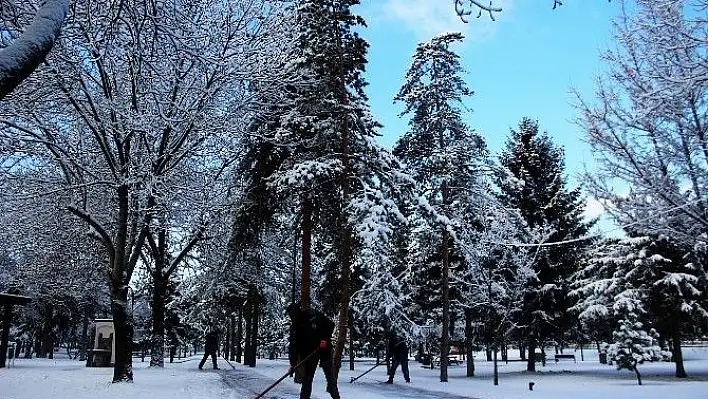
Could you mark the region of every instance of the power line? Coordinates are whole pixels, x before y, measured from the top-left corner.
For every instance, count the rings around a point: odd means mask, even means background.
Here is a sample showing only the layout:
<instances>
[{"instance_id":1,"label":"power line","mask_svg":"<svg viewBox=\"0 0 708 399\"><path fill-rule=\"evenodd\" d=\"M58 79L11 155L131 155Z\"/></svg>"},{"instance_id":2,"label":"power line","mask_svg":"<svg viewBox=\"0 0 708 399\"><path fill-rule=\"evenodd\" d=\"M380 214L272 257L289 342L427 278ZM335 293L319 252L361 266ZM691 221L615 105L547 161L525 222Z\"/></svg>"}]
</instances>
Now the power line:
<instances>
[{"instance_id":1,"label":"power line","mask_svg":"<svg viewBox=\"0 0 708 399\"><path fill-rule=\"evenodd\" d=\"M608 233L620 230L623 231L628 228L642 223L655 218L657 216L667 214L675 211L687 206L695 204L706 200L706 198L700 198L681 205L662 211L645 218L610 229L605 231L601 231L584 237L559 241L550 242L532 243L510 242L500 242L484 240L480 242L497 245L515 247L544 247L557 246L575 243L603 237L608 235Z\"/></svg>"}]
</instances>

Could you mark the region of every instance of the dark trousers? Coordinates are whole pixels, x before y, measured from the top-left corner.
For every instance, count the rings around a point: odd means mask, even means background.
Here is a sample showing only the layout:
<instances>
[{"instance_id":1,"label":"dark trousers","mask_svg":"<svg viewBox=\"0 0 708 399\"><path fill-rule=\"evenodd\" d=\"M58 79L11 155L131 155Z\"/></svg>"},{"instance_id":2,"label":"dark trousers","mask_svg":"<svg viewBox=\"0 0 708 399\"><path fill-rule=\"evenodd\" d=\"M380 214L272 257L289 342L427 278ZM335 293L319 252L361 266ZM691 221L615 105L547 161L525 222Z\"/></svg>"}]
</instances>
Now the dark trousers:
<instances>
[{"instance_id":1,"label":"dark trousers","mask_svg":"<svg viewBox=\"0 0 708 399\"><path fill-rule=\"evenodd\" d=\"M408 360L407 356L398 356L394 357L392 363L389 375L389 380L393 380L396 370L399 364L401 365L401 369L405 380L410 381L409 369L408 364Z\"/></svg>"},{"instance_id":2,"label":"dark trousers","mask_svg":"<svg viewBox=\"0 0 708 399\"><path fill-rule=\"evenodd\" d=\"M203 369L202 368L210 355L211 356L214 369L218 368L217 365L217 361L216 350L212 350L214 351L206 351L199 365L199 369Z\"/></svg>"},{"instance_id":3,"label":"dark trousers","mask_svg":"<svg viewBox=\"0 0 708 399\"><path fill-rule=\"evenodd\" d=\"M303 379L300 394L300 399L310 399L312 391L312 384L318 363L319 363L325 375L327 383L327 391L333 399L340 399L336 381L334 378L332 360L332 348L326 348L328 349L321 350L309 359L301 366L303 370ZM307 356L308 354L303 355Z\"/></svg>"}]
</instances>

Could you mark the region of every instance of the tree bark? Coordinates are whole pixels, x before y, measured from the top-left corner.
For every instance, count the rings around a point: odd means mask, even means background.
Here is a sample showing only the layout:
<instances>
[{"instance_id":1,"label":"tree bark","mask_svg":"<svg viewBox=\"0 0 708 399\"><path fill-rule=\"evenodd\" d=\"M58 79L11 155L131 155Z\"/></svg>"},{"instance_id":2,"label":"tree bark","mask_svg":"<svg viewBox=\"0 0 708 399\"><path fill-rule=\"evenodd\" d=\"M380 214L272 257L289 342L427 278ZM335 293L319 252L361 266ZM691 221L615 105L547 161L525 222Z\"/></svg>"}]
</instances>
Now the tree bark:
<instances>
[{"instance_id":1,"label":"tree bark","mask_svg":"<svg viewBox=\"0 0 708 399\"><path fill-rule=\"evenodd\" d=\"M259 301L257 288L252 284L249 288L248 297L246 304L247 309L246 316L246 344L244 360L244 364L252 367L256 367L257 349L257 342L259 310Z\"/></svg>"},{"instance_id":2,"label":"tree bark","mask_svg":"<svg viewBox=\"0 0 708 399\"><path fill-rule=\"evenodd\" d=\"M32 22L24 31L22 35L8 46L0 51L0 100L10 93L40 65L53 47L56 40L60 33L62 25L68 10L68 0L45 0L38 10L36 15Z\"/></svg>"},{"instance_id":3,"label":"tree bark","mask_svg":"<svg viewBox=\"0 0 708 399\"><path fill-rule=\"evenodd\" d=\"M235 352L235 361L241 364L242 360L243 349L242 345L243 329L243 305L241 305L238 310L237 324L236 333L236 344L234 352Z\"/></svg>"},{"instance_id":4,"label":"tree bark","mask_svg":"<svg viewBox=\"0 0 708 399\"><path fill-rule=\"evenodd\" d=\"M89 320L88 315L85 315L83 321L81 337L81 341L79 353L79 361L86 361L86 357L88 348L88 332Z\"/></svg>"},{"instance_id":5,"label":"tree bark","mask_svg":"<svg viewBox=\"0 0 708 399\"><path fill-rule=\"evenodd\" d=\"M110 268L110 280L111 308L115 333L114 337L115 349L115 356L113 382L133 381L132 362L132 344L133 326L126 310L128 294L128 286L130 279L129 257L125 255L128 248L129 204L129 187L126 183L117 187L118 201L118 215L117 226ZM138 246L142 247L142 243Z\"/></svg>"},{"instance_id":6,"label":"tree bark","mask_svg":"<svg viewBox=\"0 0 708 399\"><path fill-rule=\"evenodd\" d=\"M156 262L153 274L153 286L151 302L152 314L152 331L150 340L151 344L151 354L150 367L164 367L165 328L165 300L166 290L164 278L161 276L162 272L162 265Z\"/></svg>"},{"instance_id":7,"label":"tree bark","mask_svg":"<svg viewBox=\"0 0 708 399\"><path fill-rule=\"evenodd\" d=\"M300 296L300 306L303 311L308 311L310 302L310 276L311 254L312 221L313 205L312 200L309 195L306 195L302 204L302 227L301 250L301 273Z\"/></svg>"},{"instance_id":8,"label":"tree bark","mask_svg":"<svg viewBox=\"0 0 708 399\"><path fill-rule=\"evenodd\" d=\"M535 355L536 343L535 339L530 339L528 343L528 352L527 371L536 371L535 364L536 358L535 360Z\"/></svg>"},{"instance_id":9,"label":"tree bark","mask_svg":"<svg viewBox=\"0 0 708 399\"><path fill-rule=\"evenodd\" d=\"M354 336L353 331L354 333L353 324L353 318L350 317L349 320L349 369L353 371L355 369L354 364L355 359L354 342Z\"/></svg>"},{"instance_id":10,"label":"tree bark","mask_svg":"<svg viewBox=\"0 0 708 399\"><path fill-rule=\"evenodd\" d=\"M449 327L450 329L450 313L449 309L450 305L449 272L450 265L449 258L449 242L450 238L447 230L447 226L443 226L442 239L442 274L441 279L442 301L442 331L440 345L441 352L440 371L440 382L448 382L448 358L450 346ZM448 184L446 180L442 184L442 198L443 206L446 206L448 201Z\"/></svg>"},{"instance_id":11,"label":"tree bark","mask_svg":"<svg viewBox=\"0 0 708 399\"><path fill-rule=\"evenodd\" d=\"M675 376L678 378L687 378L687 374L684 367L684 364L680 339L681 337L679 329L675 329L672 334L671 338L673 343L672 353L673 359L675 363Z\"/></svg>"},{"instance_id":12,"label":"tree bark","mask_svg":"<svg viewBox=\"0 0 708 399\"><path fill-rule=\"evenodd\" d=\"M465 345L467 358L466 363L466 377L473 377L475 373L473 338L472 319L473 321L472 312L470 309L465 309Z\"/></svg>"}]
</instances>

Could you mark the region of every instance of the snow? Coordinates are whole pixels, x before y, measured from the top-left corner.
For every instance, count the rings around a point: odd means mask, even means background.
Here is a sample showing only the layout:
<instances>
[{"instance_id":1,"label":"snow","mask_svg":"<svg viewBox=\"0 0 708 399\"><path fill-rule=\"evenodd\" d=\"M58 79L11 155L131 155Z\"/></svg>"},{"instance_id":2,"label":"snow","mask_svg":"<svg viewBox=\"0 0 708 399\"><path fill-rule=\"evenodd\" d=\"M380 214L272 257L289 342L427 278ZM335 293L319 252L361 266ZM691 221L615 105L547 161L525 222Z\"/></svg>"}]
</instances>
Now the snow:
<instances>
[{"instance_id":1,"label":"snow","mask_svg":"<svg viewBox=\"0 0 708 399\"><path fill-rule=\"evenodd\" d=\"M674 365L666 362L646 363L639 366L644 385L638 387L634 373L598 363L596 351L585 349L583 362L579 351L566 350L566 354L575 354L577 361L548 362L546 366L538 365L536 373L524 372L525 362L499 363L499 386L492 384L492 362L482 361L483 353L476 353L476 377L466 378L464 366L449 366L449 383L439 383L439 370L422 368L416 361L410 361L411 384L404 383L399 370L393 385L382 384L385 379L385 366L381 365L353 383L349 383L352 376L357 376L375 364L373 359L357 359L354 371L350 371L346 362L338 379L342 398L350 399L431 399L442 398L451 399L468 398L491 399L529 398L560 399L583 399L640 397L644 399L680 398L684 399L705 398L708 385L708 347L686 347L684 352L689 378L681 380L673 377ZM259 359L257 367L251 368L232 362L234 370L223 359L219 360L220 371L197 370L198 356L166 364L164 369L148 368L149 362L134 361L135 383L110 384L112 372L111 368L85 368L83 362L60 359L17 359L14 367L0 369L0 399L33 399L56 398L89 399L133 399L139 397L155 399L200 399L223 398L230 399L253 398L287 371L286 359L269 360ZM294 399L299 397L299 386L288 377L264 397ZM313 399L328 399L322 372L318 370L313 386ZM510 358L518 356L517 350L509 350ZM529 382L535 383L533 393L528 388Z\"/></svg>"}]
</instances>

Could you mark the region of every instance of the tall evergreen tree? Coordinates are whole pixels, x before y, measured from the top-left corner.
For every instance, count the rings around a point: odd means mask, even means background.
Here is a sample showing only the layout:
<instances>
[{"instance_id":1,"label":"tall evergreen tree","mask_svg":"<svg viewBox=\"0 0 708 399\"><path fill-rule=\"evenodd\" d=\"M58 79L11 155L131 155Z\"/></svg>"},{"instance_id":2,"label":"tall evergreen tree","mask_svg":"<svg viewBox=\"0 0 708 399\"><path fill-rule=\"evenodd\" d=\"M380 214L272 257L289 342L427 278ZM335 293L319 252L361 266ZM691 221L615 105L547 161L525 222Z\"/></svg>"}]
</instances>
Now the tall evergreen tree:
<instances>
[{"instance_id":1,"label":"tall evergreen tree","mask_svg":"<svg viewBox=\"0 0 708 399\"><path fill-rule=\"evenodd\" d=\"M317 296L337 306L338 319L334 363L338 369L347 335L351 290L351 271L360 264L356 259L364 248L386 247L390 234L389 215L399 215L396 206L382 191L395 192L399 181L398 164L390 154L374 143L375 130L379 125L370 114L364 89L366 85L362 75L366 64L367 43L355 31L356 26L365 26L363 19L351 13L351 7L358 4L359 0L302 0L297 7L298 31L296 41L301 55L292 64L305 75L303 79L293 84L291 93L287 93L289 104L280 112L278 124L271 138L273 145L288 152L268 181L271 186L300 204L302 266L301 303L306 308L310 301L310 270L311 248L317 249L318 264L323 265L327 292Z\"/></svg>"},{"instance_id":2,"label":"tall evergreen tree","mask_svg":"<svg viewBox=\"0 0 708 399\"><path fill-rule=\"evenodd\" d=\"M423 257L428 266L427 271L421 271L429 277L436 276L440 283L429 287L432 291L427 301L439 299L442 312L441 329L441 365L440 378L442 382L447 382L447 363L450 344L450 331L451 325L450 308L451 290L449 281L451 264L460 258L453 236L464 227L462 214L470 198L469 190L480 170L480 161L487 152L483 139L469 128L462 120L462 98L473 94L460 75L463 71L457 54L450 49L451 44L464 40L460 33L447 33L436 36L429 41L418 45L404 83L394 100L406 104L402 115L411 114L410 131L406 132L395 146L394 153L406 163L419 187L421 197L422 211L417 220L419 224L418 232L419 248L426 252Z\"/></svg>"},{"instance_id":3,"label":"tall evergreen tree","mask_svg":"<svg viewBox=\"0 0 708 399\"><path fill-rule=\"evenodd\" d=\"M528 230L526 240L538 234L550 245L539 247L533 266L533 273L529 276L525 288L523 306L518 315L517 322L528 345L529 354L527 369L535 372L535 349L544 339L553 338L560 339L569 322L567 297L569 278L578 267L579 259L585 244L581 239L593 224L583 221L584 202L579 189L567 190L564 174L564 153L562 149L554 145L546 133L539 135L537 122L525 118L520 122L518 130L513 130L500 157L500 162L507 174L499 179L500 199L507 207L518 210Z\"/></svg>"}]
</instances>

